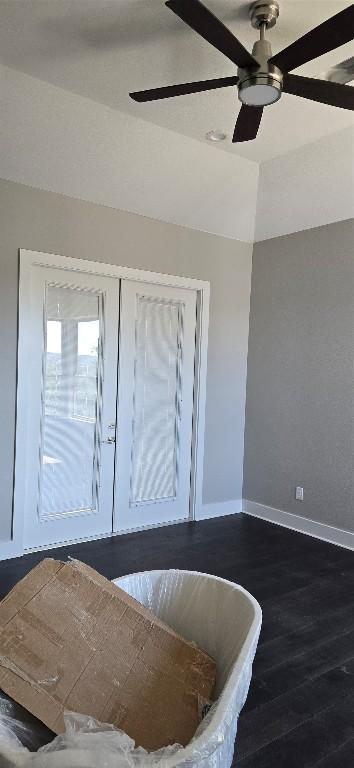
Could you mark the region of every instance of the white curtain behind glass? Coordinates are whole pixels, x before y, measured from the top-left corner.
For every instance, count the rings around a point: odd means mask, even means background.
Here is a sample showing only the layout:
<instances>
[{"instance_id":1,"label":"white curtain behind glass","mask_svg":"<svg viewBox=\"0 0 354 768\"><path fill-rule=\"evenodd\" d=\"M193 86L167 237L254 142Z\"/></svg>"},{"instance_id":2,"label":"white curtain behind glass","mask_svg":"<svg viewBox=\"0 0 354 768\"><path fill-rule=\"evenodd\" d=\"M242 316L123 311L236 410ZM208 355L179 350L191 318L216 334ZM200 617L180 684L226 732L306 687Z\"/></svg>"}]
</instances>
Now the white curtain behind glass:
<instances>
[{"instance_id":1,"label":"white curtain behind glass","mask_svg":"<svg viewBox=\"0 0 354 768\"><path fill-rule=\"evenodd\" d=\"M138 296L136 310L134 408L131 493L131 504L174 498L177 490L178 466L179 415L181 384L182 321L183 303L142 296Z\"/></svg>"},{"instance_id":2,"label":"white curtain behind glass","mask_svg":"<svg viewBox=\"0 0 354 768\"><path fill-rule=\"evenodd\" d=\"M93 292L67 287L48 286L46 296L45 319L46 343L43 380L43 404L41 462L40 517L50 517L93 508L95 504L94 477L96 462L96 432L98 379L99 315L99 296Z\"/></svg>"}]
</instances>

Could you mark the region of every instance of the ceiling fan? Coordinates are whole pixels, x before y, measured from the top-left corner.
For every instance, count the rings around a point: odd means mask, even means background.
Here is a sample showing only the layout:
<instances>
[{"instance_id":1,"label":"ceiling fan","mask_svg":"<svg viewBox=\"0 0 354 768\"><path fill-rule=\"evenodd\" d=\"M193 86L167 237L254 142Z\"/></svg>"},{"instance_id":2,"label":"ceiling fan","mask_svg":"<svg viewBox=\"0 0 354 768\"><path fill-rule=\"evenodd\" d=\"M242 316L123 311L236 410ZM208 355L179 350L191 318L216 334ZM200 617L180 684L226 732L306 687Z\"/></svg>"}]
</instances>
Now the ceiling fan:
<instances>
[{"instance_id":1,"label":"ceiling fan","mask_svg":"<svg viewBox=\"0 0 354 768\"><path fill-rule=\"evenodd\" d=\"M224 24L198 0L167 0L166 5L183 21L239 67L237 75L203 81L175 85L131 93L131 98L139 103L237 85L239 98L242 103L233 135L233 142L241 142L256 139L264 107L276 102L284 92L344 109L354 110L354 89L347 85L329 81L289 74L294 69L354 39L354 3L307 33L282 51L273 56L270 43L265 37L265 31L273 27L279 15L279 6L276 0L257 0L249 7L252 26L260 31L260 39L255 42L251 55Z\"/></svg>"}]
</instances>

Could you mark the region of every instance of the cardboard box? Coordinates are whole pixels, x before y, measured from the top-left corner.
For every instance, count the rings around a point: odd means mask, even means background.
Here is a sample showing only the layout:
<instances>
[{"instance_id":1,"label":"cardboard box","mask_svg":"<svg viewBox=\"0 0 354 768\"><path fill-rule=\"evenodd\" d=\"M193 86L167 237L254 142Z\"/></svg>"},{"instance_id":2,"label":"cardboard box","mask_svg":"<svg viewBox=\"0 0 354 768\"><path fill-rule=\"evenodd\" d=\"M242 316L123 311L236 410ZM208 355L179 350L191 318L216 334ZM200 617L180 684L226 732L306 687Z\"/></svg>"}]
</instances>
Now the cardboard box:
<instances>
[{"instance_id":1,"label":"cardboard box","mask_svg":"<svg viewBox=\"0 0 354 768\"><path fill-rule=\"evenodd\" d=\"M67 710L89 715L122 729L141 746L151 751L175 742L185 746L193 736L199 723L200 702L210 699L215 680L216 664L210 656L182 638L139 603L88 566L78 561L63 562L46 558L17 584L0 605L0 688L58 734L64 731L63 712Z\"/></svg>"}]
</instances>

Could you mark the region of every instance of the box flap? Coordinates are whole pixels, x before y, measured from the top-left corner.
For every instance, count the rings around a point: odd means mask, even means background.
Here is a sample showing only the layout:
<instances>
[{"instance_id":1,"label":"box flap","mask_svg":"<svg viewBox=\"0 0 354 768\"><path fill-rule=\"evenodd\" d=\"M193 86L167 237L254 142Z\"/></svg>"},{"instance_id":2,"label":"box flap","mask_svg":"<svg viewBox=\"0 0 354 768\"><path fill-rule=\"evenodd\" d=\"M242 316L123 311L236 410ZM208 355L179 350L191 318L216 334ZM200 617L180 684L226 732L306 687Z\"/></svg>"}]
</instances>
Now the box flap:
<instances>
[{"instance_id":1,"label":"box flap","mask_svg":"<svg viewBox=\"0 0 354 768\"><path fill-rule=\"evenodd\" d=\"M152 751L171 743L187 744L199 723L198 701L210 698L215 680L215 662L205 653L192 644L187 642L121 589L88 566L78 561L62 562L46 558L20 581L0 604L0 688L42 721L57 734L64 731L63 712L68 710L90 715L103 722L109 722L127 732L141 746Z\"/></svg>"}]
</instances>

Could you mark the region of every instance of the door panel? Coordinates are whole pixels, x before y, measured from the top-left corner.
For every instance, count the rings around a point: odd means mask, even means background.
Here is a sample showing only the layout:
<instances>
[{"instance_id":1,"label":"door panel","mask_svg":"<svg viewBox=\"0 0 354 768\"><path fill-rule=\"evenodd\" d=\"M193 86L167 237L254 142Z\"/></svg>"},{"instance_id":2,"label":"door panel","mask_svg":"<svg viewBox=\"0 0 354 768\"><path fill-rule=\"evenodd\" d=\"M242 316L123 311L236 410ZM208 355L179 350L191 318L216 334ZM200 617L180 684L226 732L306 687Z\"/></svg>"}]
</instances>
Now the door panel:
<instances>
[{"instance_id":1,"label":"door panel","mask_svg":"<svg viewBox=\"0 0 354 768\"><path fill-rule=\"evenodd\" d=\"M32 270L31 283L31 342L29 396L30 407L28 415L24 540L26 547L50 544L111 531L114 475L114 442L106 442L109 437L114 438L115 423L117 370L119 296L119 282L113 279L46 268L37 267Z\"/></svg>"},{"instance_id":2,"label":"door panel","mask_svg":"<svg viewBox=\"0 0 354 768\"><path fill-rule=\"evenodd\" d=\"M119 530L189 518L189 512L194 369L196 314L196 295L194 291L122 280L121 293L121 319L119 365L119 386L114 529Z\"/></svg>"}]
</instances>

